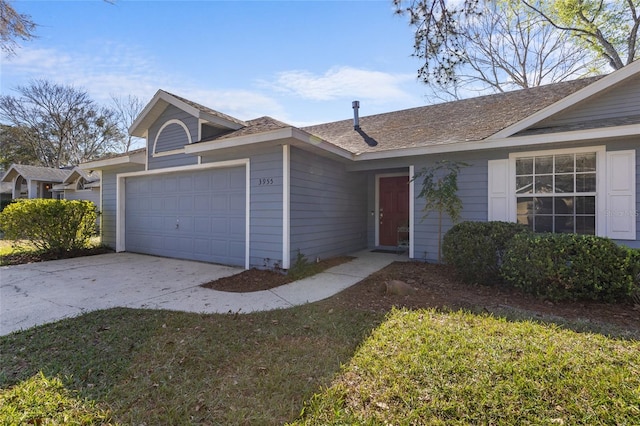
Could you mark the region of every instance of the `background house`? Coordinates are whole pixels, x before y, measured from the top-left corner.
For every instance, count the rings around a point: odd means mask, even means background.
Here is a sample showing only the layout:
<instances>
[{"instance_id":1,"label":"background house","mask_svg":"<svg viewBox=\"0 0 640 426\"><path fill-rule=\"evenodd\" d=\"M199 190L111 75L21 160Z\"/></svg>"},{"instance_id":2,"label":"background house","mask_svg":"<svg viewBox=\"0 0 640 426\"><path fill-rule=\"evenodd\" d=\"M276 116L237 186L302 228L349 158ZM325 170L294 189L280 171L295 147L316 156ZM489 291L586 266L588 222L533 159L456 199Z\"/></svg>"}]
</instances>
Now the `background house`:
<instances>
[{"instance_id":1,"label":"background house","mask_svg":"<svg viewBox=\"0 0 640 426\"><path fill-rule=\"evenodd\" d=\"M13 164L2 176L0 180L10 199L29 198L49 198L79 200L90 200L100 209L100 176L98 172L92 171L86 171L78 167L67 169L59 169L37 166Z\"/></svg>"},{"instance_id":2,"label":"background house","mask_svg":"<svg viewBox=\"0 0 640 426\"><path fill-rule=\"evenodd\" d=\"M437 259L437 215L423 215L424 200L416 198L418 184L411 179L418 170L444 159L468 162L459 175L459 194L463 202L462 220L502 220L522 222L538 232L573 232L606 236L633 247L640 247L638 234L640 129L640 60L605 77L593 78L358 118L303 128L291 126L269 117L243 121L169 93L159 90L129 130L135 136L147 138L147 150L84 164L82 168L102 171L103 242L119 250L253 267L289 267L299 251L310 258L323 258L365 249L394 249L399 243L398 227L408 228L409 258L429 260Z\"/></svg>"}]
</instances>

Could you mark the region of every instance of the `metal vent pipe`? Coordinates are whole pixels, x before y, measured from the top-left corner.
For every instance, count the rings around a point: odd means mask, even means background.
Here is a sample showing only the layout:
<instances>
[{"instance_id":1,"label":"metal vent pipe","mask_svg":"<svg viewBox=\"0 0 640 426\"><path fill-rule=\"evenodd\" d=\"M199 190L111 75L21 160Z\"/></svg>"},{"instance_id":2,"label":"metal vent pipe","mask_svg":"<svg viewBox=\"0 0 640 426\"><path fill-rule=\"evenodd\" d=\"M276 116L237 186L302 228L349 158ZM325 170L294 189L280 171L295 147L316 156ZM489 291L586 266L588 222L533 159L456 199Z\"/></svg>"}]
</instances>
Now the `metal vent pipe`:
<instances>
[{"instance_id":1,"label":"metal vent pipe","mask_svg":"<svg viewBox=\"0 0 640 426\"><path fill-rule=\"evenodd\" d=\"M354 126L354 130L358 130L360 129L359 120L359 110L360 104L358 100L352 102L352 107L354 111L354 117L353 122Z\"/></svg>"}]
</instances>

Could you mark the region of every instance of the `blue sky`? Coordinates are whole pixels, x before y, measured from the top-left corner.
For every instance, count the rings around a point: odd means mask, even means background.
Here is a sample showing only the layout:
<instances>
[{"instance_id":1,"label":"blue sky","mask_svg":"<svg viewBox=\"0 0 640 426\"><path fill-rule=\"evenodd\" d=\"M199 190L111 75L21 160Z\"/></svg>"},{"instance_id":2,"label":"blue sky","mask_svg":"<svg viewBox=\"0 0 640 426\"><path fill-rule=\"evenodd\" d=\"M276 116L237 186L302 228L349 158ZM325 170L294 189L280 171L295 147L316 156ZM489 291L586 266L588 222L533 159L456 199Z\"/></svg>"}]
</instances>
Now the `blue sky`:
<instances>
[{"instance_id":1,"label":"blue sky","mask_svg":"<svg viewBox=\"0 0 640 426\"><path fill-rule=\"evenodd\" d=\"M114 5L100 0L82 1L13 1L14 8L21 13L29 14L39 26L37 39L23 44L14 57L3 57L0 80L2 94L9 94L16 85L25 85L35 78L85 89L98 103L109 104L111 95L120 96L135 95L147 102L158 89L164 89L240 119L249 119L267 115L297 126L347 119L352 116L351 100L361 100L361 116L426 105L425 86L415 78L419 60L412 57L413 37L406 18L394 15L391 0L345 1L139 1L117 0Z\"/></svg>"}]
</instances>

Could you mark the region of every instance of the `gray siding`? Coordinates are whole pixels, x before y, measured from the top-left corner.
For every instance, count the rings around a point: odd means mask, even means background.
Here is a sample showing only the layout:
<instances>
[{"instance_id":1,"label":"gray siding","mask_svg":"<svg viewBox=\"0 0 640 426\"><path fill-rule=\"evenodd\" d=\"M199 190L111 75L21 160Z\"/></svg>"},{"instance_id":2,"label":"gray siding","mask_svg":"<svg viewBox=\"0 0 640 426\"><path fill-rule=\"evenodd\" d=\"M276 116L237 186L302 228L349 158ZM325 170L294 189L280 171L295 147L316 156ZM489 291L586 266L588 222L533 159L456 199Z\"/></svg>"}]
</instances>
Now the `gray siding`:
<instances>
[{"instance_id":1,"label":"gray siding","mask_svg":"<svg viewBox=\"0 0 640 426\"><path fill-rule=\"evenodd\" d=\"M149 129L147 142L148 146L147 153L149 170L197 164L198 158L194 156L189 156L181 154L162 156L154 156L154 143L159 131L166 122L173 119L179 120L185 124L189 131L192 142L198 141L198 119L184 111L170 104L156 121ZM185 132L183 127L177 124L169 124L160 134L156 146L156 153L160 153L180 149L181 149L190 142Z\"/></svg>"},{"instance_id":2,"label":"gray siding","mask_svg":"<svg viewBox=\"0 0 640 426\"><path fill-rule=\"evenodd\" d=\"M328 257L345 254L366 248L367 244L367 189L366 174L347 172L343 164L321 157L315 156L299 149L291 148L291 191L290 195L291 227L291 256L294 261L298 251L311 259Z\"/></svg>"},{"instance_id":3,"label":"gray siding","mask_svg":"<svg viewBox=\"0 0 640 426\"><path fill-rule=\"evenodd\" d=\"M461 169L458 178L458 195L462 201L463 205L461 216L461 221L486 221L488 217L487 195L488 175L488 165L489 155L485 153L478 154L448 155L446 159L454 161L462 161L470 165ZM424 209L425 203L423 199L417 197L414 204L415 223L414 228L414 257L421 260L436 261L438 257L438 212L432 211L425 215ZM414 164L416 174L424 167L429 167L443 158L419 158ZM445 214L442 221L442 237L453 225L451 219ZM416 180L415 185L416 198L421 190L421 180Z\"/></svg>"},{"instance_id":4,"label":"gray siding","mask_svg":"<svg viewBox=\"0 0 640 426\"><path fill-rule=\"evenodd\" d=\"M122 173L140 171L144 170L144 166L140 165L128 165L101 171L101 176L102 197L100 222L101 226L101 242L109 247L116 248L116 228L117 196L117 174Z\"/></svg>"},{"instance_id":5,"label":"gray siding","mask_svg":"<svg viewBox=\"0 0 640 426\"><path fill-rule=\"evenodd\" d=\"M631 81L625 83L625 84L617 86L593 99L589 99L583 104L579 104L565 112L544 121L534 127L551 127L607 119L637 116L640 115L640 84L640 77L636 77Z\"/></svg>"},{"instance_id":6,"label":"gray siding","mask_svg":"<svg viewBox=\"0 0 640 426\"><path fill-rule=\"evenodd\" d=\"M100 188L94 188L86 190L64 190L64 198L68 200L87 200L92 202L100 209Z\"/></svg>"}]
</instances>

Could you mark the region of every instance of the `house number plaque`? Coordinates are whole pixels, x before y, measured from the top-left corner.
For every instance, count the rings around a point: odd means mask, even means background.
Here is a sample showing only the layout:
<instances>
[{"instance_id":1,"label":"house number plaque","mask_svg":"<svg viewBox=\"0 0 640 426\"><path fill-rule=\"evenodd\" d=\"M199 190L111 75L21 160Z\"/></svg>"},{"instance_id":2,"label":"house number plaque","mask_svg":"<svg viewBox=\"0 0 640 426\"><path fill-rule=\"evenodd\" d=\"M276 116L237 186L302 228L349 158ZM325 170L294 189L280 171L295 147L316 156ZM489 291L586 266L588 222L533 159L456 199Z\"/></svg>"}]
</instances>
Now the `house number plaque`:
<instances>
[{"instance_id":1,"label":"house number plaque","mask_svg":"<svg viewBox=\"0 0 640 426\"><path fill-rule=\"evenodd\" d=\"M274 184L274 179L272 178L259 178L258 180L258 184L259 186L272 185Z\"/></svg>"}]
</instances>

